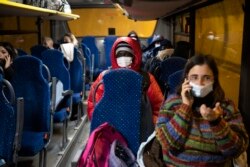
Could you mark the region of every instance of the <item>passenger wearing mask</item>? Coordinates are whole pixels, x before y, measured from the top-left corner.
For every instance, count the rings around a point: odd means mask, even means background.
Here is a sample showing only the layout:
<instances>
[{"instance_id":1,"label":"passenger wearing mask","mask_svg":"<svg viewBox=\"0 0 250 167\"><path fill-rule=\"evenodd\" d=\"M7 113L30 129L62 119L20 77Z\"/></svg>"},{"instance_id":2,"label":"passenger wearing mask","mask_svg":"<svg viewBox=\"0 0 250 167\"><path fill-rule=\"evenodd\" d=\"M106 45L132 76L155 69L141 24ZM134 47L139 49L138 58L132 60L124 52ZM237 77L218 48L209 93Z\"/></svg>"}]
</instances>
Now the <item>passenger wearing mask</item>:
<instances>
[{"instance_id":1,"label":"passenger wearing mask","mask_svg":"<svg viewBox=\"0 0 250 167\"><path fill-rule=\"evenodd\" d=\"M149 72L154 75L156 79L159 77L156 73L158 73L154 70L157 70L160 65L161 62L167 58L172 56L172 55L174 51L173 47L170 41L166 39L164 39L164 40L160 42L160 45L158 49L155 57L152 57L146 60L144 67L144 70Z\"/></svg>"},{"instance_id":2,"label":"passenger wearing mask","mask_svg":"<svg viewBox=\"0 0 250 167\"><path fill-rule=\"evenodd\" d=\"M111 53L111 57L112 69L123 68L127 68L131 69L140 73L141 71L141 62L142 56L141 49L138 42L129 37L119 37L115 42L112 47ZM147 90L147 95L149 98L151 105L153 113L153 121L155 125L158 116L159 110L163 100L163 96L159 87L155 79L152 75L148 73L149 75L150 84L148 89ZM97 85L100 81L105 73L105 71L100 74L91 87L90 94L89 92L87 111L89 119L91 119L94 108L93 100L93 96L94 90ZM101 98L103 94L104 90L104 88L102 84L98 89L95 96L95 97L97 103Z\"/></svg>"},{"instance_id":3,"label":"passenger wearing mask","mask_svg":"<svg viewBox=\"0 0 250 167\"><path fill-rule=\"evenodd\" d=\"M148 47L143 50L143 52L144 52L155 49L156 48L160 47L161 43L164 39L164 37L163 36L159 34L155 34L153 37L153 38L151 42L148 46ZM154 54L153 56L155 56Z\"/></svg>"},{"instance_id":4,"label":"passenger wearing mask","mask_svg":"<svg viewBox=\"0 0 250 167\"><path fill-rule=\"evenodd\" d=\"M13 47L11 43L7 42L0 42L0 67L3 69L1 69L4 74L5 79L10 80L13 75L14 71L12 67L11 66L11 65L13 61L17 56L17 54L14 47Z\"/></svg>"},{"instance_id":5,"label":"passenger wearing mask","mask_svg":"<svg viewBox=\"0 0 250 167\"><path fill-rule=\"evenodd\" d=\"M78 49L78 42L74 35L71 33L66 33L63 37L63 42L64 43L60 44L60 49L63 53L65 58L66 58L68 62L72 62L74 57L74 47Z\"/></svg>"},{"instance_id":6,"label":"passenger wearing mask","mask_svg":"<svg viewBox=\"0 0 250 167\"><path fill-rule=\"evenodd\" d=\"M232 166L232 160L242 154L247 148L249 143L249 139L243 123L241 114L232 101L226 98L223 90L219 82L219 72L215 61L209 56L198 55L200 56L194 56L188 60L184 70L183 80L177 93L177 96L169 98L161 108L158 119L156 130L156 136L161 145L164 159L166 166L201 166L205 167Z\"/></svg>"},{"instance_id":7,"label":"passenger wearing mask","mask_svg":"<svg viewBox=\"0 0 250 167\"><path fill-rule=\"evenodd\" d=\"M149 46L144 49L143 48L142 63L143 63L142 66L144 67L148 59L149 59L156 56L158 52L159 48L160 50L161 43L164 39L165 38L161 35L154 35L154 36L151 43L150 42Z\"/></svg>"},{"instance_id":8,"label":"passenger wearing mask","mask_svg":"<svg viewBox=\"0 0 250 167\"><path fill-rule=\"evenodd\" d=\"M74 34L70 33L66 33L63 37L63 42L66 43L71 43L76 47L78 48L78 42Z\"/></svg>"}]
</instances>

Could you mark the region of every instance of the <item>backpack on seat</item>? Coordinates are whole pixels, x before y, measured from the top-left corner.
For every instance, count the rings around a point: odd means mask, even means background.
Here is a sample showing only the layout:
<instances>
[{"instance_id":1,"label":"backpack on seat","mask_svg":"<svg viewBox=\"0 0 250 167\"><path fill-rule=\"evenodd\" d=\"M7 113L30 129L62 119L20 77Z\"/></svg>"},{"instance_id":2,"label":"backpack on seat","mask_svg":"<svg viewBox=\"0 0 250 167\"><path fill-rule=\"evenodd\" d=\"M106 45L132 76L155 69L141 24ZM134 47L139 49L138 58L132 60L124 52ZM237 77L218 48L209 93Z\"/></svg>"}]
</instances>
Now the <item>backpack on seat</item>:
<instances>
[{"instance_id":1,"label":"backpack on seat","mask_svg":"<svg viewBox=\"0 0 250 167\"><path fill-rule=\"evenodd\" d=\"M112 143L116 140L120 143L125 146L127 146L127 143L124 138L116 129L106 122L97 127L97 128L91 133L84 150L78 163L78 167L108 167L109 165L109 157Z\"/></svg>"}]
</instances>

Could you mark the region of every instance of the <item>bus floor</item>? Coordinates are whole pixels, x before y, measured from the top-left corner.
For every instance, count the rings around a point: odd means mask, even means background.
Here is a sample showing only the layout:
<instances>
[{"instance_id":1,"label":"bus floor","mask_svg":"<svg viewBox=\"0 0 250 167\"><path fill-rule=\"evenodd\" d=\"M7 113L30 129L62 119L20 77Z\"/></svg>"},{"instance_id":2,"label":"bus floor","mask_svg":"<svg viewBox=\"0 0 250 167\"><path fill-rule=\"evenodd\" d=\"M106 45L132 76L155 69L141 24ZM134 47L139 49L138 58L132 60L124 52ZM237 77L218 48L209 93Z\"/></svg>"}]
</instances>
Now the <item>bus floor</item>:
<instances>
[{"instance_id":1,"label":"bus floor","mask_svg":"<svg viewBox=\"0 0 250 167\"><path fill-rule=\"evenodd\" d=\"M77 127L76 125L76 121L69 121L68 126L68 142L66 148L62 151L61 147L62 143L62 124L54 124L53 133L53 135L47 149L47 161L46 166L49 167L71 167L71 162L75 156L75 154L80 151L79 150L85 146L89 133L89 126L90 124L87 118L86 113L81 119L80 123ZM39 165L39 154L33 157L19 157L17 167L38 167ZM85 110L86 108L86 101L85 104Z\"/></svg>"}]
</instances>

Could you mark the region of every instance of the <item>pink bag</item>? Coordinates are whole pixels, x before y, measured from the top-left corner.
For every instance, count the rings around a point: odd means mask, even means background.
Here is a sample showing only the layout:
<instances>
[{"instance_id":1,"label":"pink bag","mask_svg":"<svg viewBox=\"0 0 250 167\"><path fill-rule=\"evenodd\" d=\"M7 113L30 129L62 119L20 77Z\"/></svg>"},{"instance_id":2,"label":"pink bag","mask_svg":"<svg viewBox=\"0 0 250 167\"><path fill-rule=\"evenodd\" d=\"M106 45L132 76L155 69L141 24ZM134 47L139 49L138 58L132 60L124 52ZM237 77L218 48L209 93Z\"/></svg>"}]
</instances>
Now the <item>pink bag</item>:
<instances>
[{"instance_id":1,"label":"pink bag","mask_svg":"<svg viewBox=\"0 0 250 167\"><path fill-rule=\"evenodd\" d=\"M78 167L108 167L109 156L111 147L112 142L116 140L117 140L121 143L127 146L127 143L122 135L113 127L106 122L105 122L97 128L91 133L84 150L82 154L78 163Z\"/></svg>"}]
</instances>

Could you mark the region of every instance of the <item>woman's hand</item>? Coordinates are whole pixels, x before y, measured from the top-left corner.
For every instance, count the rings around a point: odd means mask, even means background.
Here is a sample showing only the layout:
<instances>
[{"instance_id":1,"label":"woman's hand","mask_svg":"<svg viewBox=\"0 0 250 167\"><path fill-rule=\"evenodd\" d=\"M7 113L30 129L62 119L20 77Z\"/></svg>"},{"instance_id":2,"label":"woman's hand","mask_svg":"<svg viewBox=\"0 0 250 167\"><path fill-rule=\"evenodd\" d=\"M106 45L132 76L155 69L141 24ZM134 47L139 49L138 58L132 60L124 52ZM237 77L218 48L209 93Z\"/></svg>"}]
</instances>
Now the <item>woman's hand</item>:
<instances>
[{"instance_id":1,"label":"woman's hand","mask_svg":"<svg viewBox=\"0 0 250 167\"><path fill-rule=\"evenodd\" d=\"M183 103L188 105L191 106L192 106L194 100L193 99L192 95L190 94L191 92L191 88L193 88L189 85L189 81L186 79L185 79L182 85L182 92L181 90L182 101Z\"/></svg>"},{"instance_id":2,"label":"woman's hand","mask_svg":"<svg viewBox=\"0 0 250 167\"><path fill-rule=\"evenodd\" d=\"M222 116L223 112L222 107L221 109L220 104L218 101L213 109L212 109L208 107L204 104L201 105L200 110L200 114L202 115L203 119L210 121L213 121L217 119Z\"/></svg>"},{"instance_id":3,"label":"woman's hand","mask_svg":"<svg viewBox=\"0 0 250 167\"><path fill-rule=\"evenodd\" d=\"M11 60L10 55L9 55L5 57L5 61L6 61L4 69L5 68L6 69L10 66L11 62Z\"/></svg>"}]
</instances>

